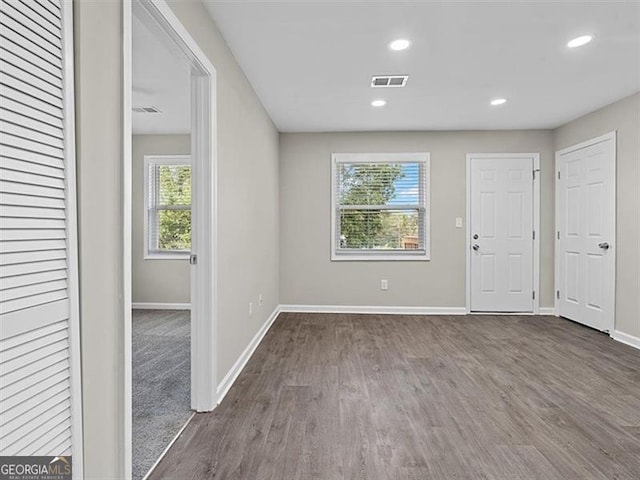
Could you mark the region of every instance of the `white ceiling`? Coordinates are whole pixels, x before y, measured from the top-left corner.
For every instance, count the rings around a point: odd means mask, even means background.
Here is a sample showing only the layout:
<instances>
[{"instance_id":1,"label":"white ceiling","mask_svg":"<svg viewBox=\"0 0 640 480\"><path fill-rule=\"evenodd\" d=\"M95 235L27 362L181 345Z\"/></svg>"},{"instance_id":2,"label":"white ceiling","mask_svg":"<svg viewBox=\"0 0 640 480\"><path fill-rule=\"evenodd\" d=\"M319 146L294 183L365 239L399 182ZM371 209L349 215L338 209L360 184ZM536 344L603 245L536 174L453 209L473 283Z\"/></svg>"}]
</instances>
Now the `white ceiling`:
<instances>
[{"instance_id":1,"label":"white ceiling","mask_svg":"<svg viewBox=\"0 0 640 480\"><path fill-rule=\"evenodd\" d=\"M318 1L300 0L294 2L237 0L204 2L245 73L280 132L552 128L640 90L640 2L543 1L441 2ZM410 74L407 86L402 89L370 89L371 74ZM567 41L586 32L597 36L591 44L572 50L566 47ZM389 42L402 36L414 42L409 50L394 53L386 47ZM509 102L500 107L489 107L490 98L506 97ZM376 98L387 99L387 106L375 110L369 103Z\"/></svg>"},{"instance_id":2,"label":"white ceiling","mask_svg":"<svg viewBox=\"0 0 640 480\"><path fill-rule=\"evenodd\" d=\"M150 30L138 17L134 16L132 22L132 101L133 107L157 106L162 113L132 113L132 129L134 134L174 134L190 132L190 66L187 60L169 46L168 39L162 40L159 34Z\"/></svg>"}]
</instances>

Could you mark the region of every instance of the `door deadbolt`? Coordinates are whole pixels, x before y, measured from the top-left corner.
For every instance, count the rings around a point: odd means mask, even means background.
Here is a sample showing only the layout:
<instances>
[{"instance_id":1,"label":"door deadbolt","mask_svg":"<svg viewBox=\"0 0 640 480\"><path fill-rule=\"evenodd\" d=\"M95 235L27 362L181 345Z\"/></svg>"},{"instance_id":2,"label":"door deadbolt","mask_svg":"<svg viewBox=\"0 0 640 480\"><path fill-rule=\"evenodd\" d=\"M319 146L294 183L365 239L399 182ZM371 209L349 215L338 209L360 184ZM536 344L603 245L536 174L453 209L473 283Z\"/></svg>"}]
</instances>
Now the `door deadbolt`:
<instances>
[{"instance_id":1,"label":"door deadbolt","mask_svg":"<svg viewBox=\"0 0 640 480\"><path fill-rule=\"evenodd\" d=\"M477 240L479 238L478 234L474 234L473 237L474 240Z\"/></svg>"}]
</instances>

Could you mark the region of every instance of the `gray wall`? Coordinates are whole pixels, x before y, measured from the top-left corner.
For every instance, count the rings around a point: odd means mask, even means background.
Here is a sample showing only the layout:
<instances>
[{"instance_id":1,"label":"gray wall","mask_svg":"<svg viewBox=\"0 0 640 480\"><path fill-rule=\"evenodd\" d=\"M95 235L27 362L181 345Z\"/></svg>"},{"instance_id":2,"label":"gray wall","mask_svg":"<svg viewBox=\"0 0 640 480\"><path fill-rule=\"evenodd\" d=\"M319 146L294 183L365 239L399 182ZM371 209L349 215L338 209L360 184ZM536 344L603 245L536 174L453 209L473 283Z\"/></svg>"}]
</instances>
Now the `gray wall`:
<instances>
[{"instance_id":1,"label":"gray wall","mask_svg":"<svg viewBox=\"0 0 640 480\"><path fill-rule=\"evenodd\" d=\"M280 141L281 156L280 173L281 197L280 210L281 304L390 306L465 307L465 229L455 229L455 217L465 217L466 153L489 153L540 152L541 160L541 306L553 306L553 186L553 137L551 131L533 131L483 132L419 132L282 134ZM330 262L330 156L332 152L406 152L425 151L431 153L431 260L427 262ZM379 287L382 278L389 280L389 291L381 291Z\"/></svg>"},{"instance_id":2,"label":"gray wall","mask_svg":"<svg viewBox=\"0 0 640 480\"><path fill-rule=\"evenodd\" d=\"M169 2L170 7L217 69L218 175L218 290L217 294L218 334L218 383L226 375L256 333L279 303L279 260L278 255L279 181L278 168L279 156L278 133L227 46L218 29L201 3L185 0ZM254 316L250 319L248 305L250 301L254 303ZM262 292L264 304L258 308L258 296Z\"/></svg>"},{"instance_id":3,"label":"gray wall","mask_svg":"<svg viewBox=\"0 0 640 480\"><path fill-rule=\"evenodd\" d=\"M640 338L640 305L639 301L640 283L640 232L639 223L640 199L640 92L573 121L566 125L557 129L555 133L555 149L559 150L615 130L617 131L617 227L616 231L617 243L616 287L616 330Z\"/></svg>"},{"instance_id":4,"label":"gray wall","mask_svg":"<svg viewBox=\"0 0 640 480\"><path fill-rule=\"evenodd\" d=\"M125 399L124 384L125 359L124 354L124 308L123 197L122 81L122 49L121 2L74 1L74 44L75 52L77 168L79 231L82 374L83 384L85 479L124 478L123 461L125 438L123 424Z\"/></svg>"},{"instance_id":5,"label":"gray wall","mask_svg":"<svg viewBox=\"0 0 640 480\"><path fill-rule=\"evenodd\" d=\"M156 259L144 259L144 245L146 240L144 236L144 155L151 155L190 154L190 135L134 135L132 142L132 303L190 303L190 267L187 259L174 259L170 260Z\"/></svg>"}]
</instances>

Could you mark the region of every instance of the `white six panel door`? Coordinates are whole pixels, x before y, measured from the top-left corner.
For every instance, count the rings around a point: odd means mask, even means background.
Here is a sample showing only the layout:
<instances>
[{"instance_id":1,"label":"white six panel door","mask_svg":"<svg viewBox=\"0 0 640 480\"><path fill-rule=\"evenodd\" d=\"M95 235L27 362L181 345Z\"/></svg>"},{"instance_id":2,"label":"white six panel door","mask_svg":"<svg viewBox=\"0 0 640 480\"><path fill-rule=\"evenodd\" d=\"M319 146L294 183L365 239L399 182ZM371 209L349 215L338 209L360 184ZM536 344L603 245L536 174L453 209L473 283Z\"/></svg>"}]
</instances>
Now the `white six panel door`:
<instances>
[{"instance_id":1,"label":"white six panel door","mask_svg":"<svg viewBox=\"0 0 640 480\"><path fill-rule=\"evenodd\" d=\"M0 4L0 364L0 455L73 455L74 478L82 476L77 277L72 83L71 4L55 0L3 0Z\"/></svg>"},{"instance_id":2,"label":"white six panel door","mask_svg":"<svg viewBox=\"0 0 640 480\"><path fill-rule=\"evenodd\" d=\"M557 153L557 198L556 219L557 223L558 265L557 299L559 315L603 331L612 331L614 318L614 301L615 261L613 240L615 232L615 193L614 189L615 161L615 133L570 148Z\"/></svg>"},{"instance_id":3,"label":"white six panel door","mask_svg":"<svg viewBox=\"0 0 640 480\"><path fill-rule=\"evenodd\" d=\"M496 158L470 158L470 225L471 257L470 261L471 293L470 311L517 312L533 312L533 158L495 156Z\"/></svg>"}]
</instances>

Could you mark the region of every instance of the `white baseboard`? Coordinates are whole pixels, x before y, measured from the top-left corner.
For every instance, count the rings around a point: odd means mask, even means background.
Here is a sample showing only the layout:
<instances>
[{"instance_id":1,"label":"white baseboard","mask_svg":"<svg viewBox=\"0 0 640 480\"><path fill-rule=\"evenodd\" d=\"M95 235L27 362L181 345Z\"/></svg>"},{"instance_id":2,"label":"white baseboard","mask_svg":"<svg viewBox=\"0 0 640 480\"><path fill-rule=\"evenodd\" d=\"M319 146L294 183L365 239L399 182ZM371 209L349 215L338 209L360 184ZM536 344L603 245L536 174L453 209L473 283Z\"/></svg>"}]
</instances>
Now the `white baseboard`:
<instances>
[{"instance_id":1,"label":"white baseboard","mask_svg":"<svg viewBox=\"0 0 640 480\"><path fill-rule=\"evenodd\" d=\"M307 313L343 313L366 314L385 314L408 315L464 315L467 313L465 307L417 307L395 306L361 306L339 305L280 305L280 312L289 312L294 313L298 312Z\"/></svg>"},{"instance_id":2,"label":"white baseboard","mask_svg":"<svg viewBox=\"0 0 640 480\"><path fill-rule=\"evenodd\" d=\"M640 338L615 330L614 330L611 336L613 339L620 342L633 347L640 350Z\"/></svg>"},{"instance_id":3,"label":"white baseboard","mask_svg":"<svg viewBox=\"0 0 640 480\"><path fill-rule=\"evenodd\" d=\"M132 309L143 309L166 310L190 310L191 308L190 303L156 303L136 302L132 302Z\"/></svg>"},{"instance_id":4,"label":"white baseboard","mask_svg":"<svg viewBox=\"0 0 640 480\"><path fill-rule=\"evenodd\" d=\"M343 313L366 314L386 314L409 315L463 315L470 314L465 307L418 307L396 306L362 306L340 305L280 305L280 312L301 313ZM555 315L555 311L554 307L540 307L538 315ZM494 315L501 314L493 312L473 312L474 315L479 314ZM514 315L514 313L504 313L504 315ZM520 313L523 315L533 315L530 313Z\"/></svg>"},{"instance_id":5,"label":"white baseboard","mask_svg":"<svg viewBox=\"0 0 640 480\"><path fill-rule=\"evenodd\" d=\"M277 306L256 334L226 375L219 384L216 391L217 399L217 404L220 404L239 375L248 362L251 357L273 323L281 311L279 306Z\"/></svg>"}]
</instances>

